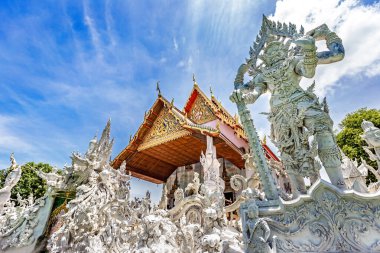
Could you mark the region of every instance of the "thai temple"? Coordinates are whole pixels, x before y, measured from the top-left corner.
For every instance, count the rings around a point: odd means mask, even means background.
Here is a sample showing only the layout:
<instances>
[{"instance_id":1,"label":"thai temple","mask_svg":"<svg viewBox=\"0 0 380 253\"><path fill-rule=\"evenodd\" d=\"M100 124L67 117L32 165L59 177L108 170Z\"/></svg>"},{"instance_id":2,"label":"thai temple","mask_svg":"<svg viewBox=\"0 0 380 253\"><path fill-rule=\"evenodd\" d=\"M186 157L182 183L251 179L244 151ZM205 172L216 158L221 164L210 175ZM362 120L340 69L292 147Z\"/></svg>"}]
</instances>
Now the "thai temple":
<instances>
[{"instance_id":1,"label":"thai temple","mask_svg":"<svg viewBox=\"0 0 380 253\"><path fill-rule=\"evenodd\" d=\"M211 92L211 97L206 96L193 77L193 87L185 105L181 110L174 105L174 99L170 103L159 91L158 96L152 107L145 114L144 120L128 144L116 157L111 164L117 170L125 160L127 169L134 177L158 184L166 183L167 209L174 207L174 193L179 187L185 192L186 186L194 180L194 173L198 173L201 183L203 183L204 172L200 162L200 155L205 153L208 145L214 146L220 166L219 176L224 185L225 205L233 203L241 192L235 192L230 185L230 178L237 174L246 177L245 162L243 156L249 152L249 144L237 114L233 117L222 105ZM266 144L266 137L261 143L277 186L285 192L290 193L291 189L290 183L286 173L279 159Z\"/></svg>"}]
</instances>

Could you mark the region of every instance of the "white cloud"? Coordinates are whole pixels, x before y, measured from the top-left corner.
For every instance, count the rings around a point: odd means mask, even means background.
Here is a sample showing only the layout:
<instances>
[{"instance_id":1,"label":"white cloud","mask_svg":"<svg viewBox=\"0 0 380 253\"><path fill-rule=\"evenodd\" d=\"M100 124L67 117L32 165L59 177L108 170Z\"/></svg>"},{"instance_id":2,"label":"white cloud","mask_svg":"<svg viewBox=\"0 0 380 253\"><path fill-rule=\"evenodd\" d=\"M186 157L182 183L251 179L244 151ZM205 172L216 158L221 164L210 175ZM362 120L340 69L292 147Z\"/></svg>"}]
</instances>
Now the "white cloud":
<instances>
[{"instance_id":1,"label":"white cloud","mask_svg":"<svg viewBox=\"0 0 380 253\"><path fill-rule=\"evenodd\" d=\"M31 150L31 146L26 142L21 139L17 136L16 135L12 129L13 128L17 126L18 124L22 124L22 121L12 117L8 116L0 115L0 147L5 148L10 151L16 151L20 150L25 151L29 151Z\"/></svg>"},{"instance_id":2,"label":"white cloud","mask_svg":"<svg viewBox=\"0 0 380 253\"><path fill-rule=\"evenodd\" d=\"M339 80L344 77L363 76L372 77L380 74L379 59L380 61L380 48L378 44L380 40L380 8L380 4L364 5L356 0L311 0L307 1L289 0L281 0L276 3L276 9L274 15L270 16L271 19L282 22L290 22L304 26L306 31L325 23L342 38L346 53L345 59L340 62L323 66L318 66L316 76L316 86L318 95L324 95L329 89L338 84ZM308 79L307 83L312 83Z\"/></svg>"},{"instance_id":3,"label":"white cloud","mask_svg":"<svg viewBox=\"0 0 380 253\"><path fill-rule=\"evenodd\" d=\"M100 37L100 35L96 27L96 25L94 19L90 16L90 12L89 5L88 1L83 1L84 21L84 22L87 26L89 30L92 42L95 49L98 57L101 59L103 58L103 54L101 49L102 47Z\"/></svg>"},{"instance_id":4,"label":"white cloud","mask_svg":"<svg viewBox=\"0 0 380 253\"><path fill-rule=\"evenodd\" d=\"M173 41L173 46L176 52L177 50L178 52L179 47L176 39L174 36Z\"/></svg>"}]
</instances>

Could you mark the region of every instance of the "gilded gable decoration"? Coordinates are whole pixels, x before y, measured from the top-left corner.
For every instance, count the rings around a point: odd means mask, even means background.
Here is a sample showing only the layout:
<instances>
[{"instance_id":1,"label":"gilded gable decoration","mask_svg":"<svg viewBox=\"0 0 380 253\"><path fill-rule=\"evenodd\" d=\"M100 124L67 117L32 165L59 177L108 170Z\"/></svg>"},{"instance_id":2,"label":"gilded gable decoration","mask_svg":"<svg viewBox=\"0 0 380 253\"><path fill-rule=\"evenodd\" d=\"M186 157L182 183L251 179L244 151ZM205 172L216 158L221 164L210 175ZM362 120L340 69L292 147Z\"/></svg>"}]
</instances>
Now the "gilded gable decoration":
<instances>
[{"instance_id":1,"label":"gilded gable decoration","mask_svg":"<svg viewBox=\"0 0 380 253\"><path fill-rule=\"evenodd\" d=\"M216 119L216 117L211 109L207 104L205 100L200 96L197 96L197 97L188 116L192 120L198 124L202 124Z\"/></svg>"},{"instance_id":2,"label":"gilded gable decoration","mask_svg":"<svg viewBox=\"0 0 380 253\"><path fill-rule=\"evenodd\" d=\"M190 132L184 129L179 122L167 108L162 109L154 123L149 132L146 136L143 142L137 150L142 150L168 141L173 140L186 135L190 135Z\"/></svg>"}]
</instances>

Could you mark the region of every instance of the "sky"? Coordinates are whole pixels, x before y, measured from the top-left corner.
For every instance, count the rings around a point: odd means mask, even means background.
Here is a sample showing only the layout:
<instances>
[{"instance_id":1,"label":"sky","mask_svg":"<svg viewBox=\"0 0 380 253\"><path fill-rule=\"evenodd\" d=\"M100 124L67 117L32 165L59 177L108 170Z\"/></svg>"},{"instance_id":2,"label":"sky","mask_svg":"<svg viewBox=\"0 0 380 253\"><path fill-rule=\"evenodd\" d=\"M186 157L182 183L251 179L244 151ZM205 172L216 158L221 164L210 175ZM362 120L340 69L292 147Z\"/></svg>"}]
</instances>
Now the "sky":
<instances>
[{"instance_id":1,"label":"sky","mask_svg":"<svg viewBox=\"0 0 380 253\"><path fill-rule=\"evenodd\" d=\"M7 168L9 164L9 154L14 152L19 165L30 161L49 163L60 168L71 163L70 154L74 151L85 152L89 141L96 133L100 133L110 117L112 124L112 135L115 139L112 157L116 156L128 143L130 135L134 134L143 120L144 112L150 108L157 97L156 82L159 81L163 96L170 100L174 98L176 107L182 108L192 88L192 78L193 72L199 85L207 94L211 86L215 95L233 115L237 110L228 98L233 89L233 82L238 67L249 55L249 49L259 30L263 14L276 21L289 22L304 26L306 31L325 23L342 38L346 51L346 58L340 62L318 67L315 78L303 80L302 85L307 86L315 80L317 93L322 99L325 95L329 103L331 116L336 128L346 114L363 107L380 109L380 45L380 5L378 1L338 0L260 0L152 1L71 0L31 1L1 0L0 5L0 108L0 168ZM269 133L269 122L260 112L269 112L269 94L265 94L250 109L261 137ZM153 200L159 199L161 186L133 179L132 192L137 196L142 196L148 188L153 190ZM325 45L318 43L318 48L323 49Z\"/></svg>"}]
</instances>

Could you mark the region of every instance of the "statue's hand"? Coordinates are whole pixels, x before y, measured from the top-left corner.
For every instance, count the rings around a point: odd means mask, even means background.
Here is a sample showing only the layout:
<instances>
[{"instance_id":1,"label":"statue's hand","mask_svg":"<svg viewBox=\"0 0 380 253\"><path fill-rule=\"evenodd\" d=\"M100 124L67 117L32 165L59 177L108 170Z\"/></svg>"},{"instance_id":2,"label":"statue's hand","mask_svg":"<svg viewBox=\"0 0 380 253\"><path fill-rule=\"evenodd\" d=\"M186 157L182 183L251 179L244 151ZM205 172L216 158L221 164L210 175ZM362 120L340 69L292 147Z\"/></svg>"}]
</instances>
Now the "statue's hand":
<instances>
[{"instance_id":1,"label":"statue's hand","mask_svg":"<svg viewBox=\"0 0 380 253\"><path fill-rule=\"evenodd\" d=\"M229 98L230 98L230 101L234 102L232 103L237 103L243 101L243 95L240 89L237 89L233 91Z\"/></svg>"},{"instance_id":2,"label":"statue's hand","mask_svg":"<svg viewBox=\"0 0 380 253\"><path fill-rule=\"evenodd\" d=\"M244 83L244 75L248 70L248 65L246 64L241 64L237 72L237 74L235 78L234 85L235 83L235 88L238 84L239 85Z\"/></svg>"},{"instance_id":3,"label":"statue's hand","mask_svg":"<svg viewBox=\"0 0 380 253\"><path fill-rule=\"evenodd\" d=\"M308 35L306 35L302 37L295 40L294 43L299 46L303 49L314 49L315 47L315 39L312 37Z\"/></svg>"},{"instance_id":4,"label":"statue's hand","mask_svg":"<svg viewBox=\"0 0 380 253\"><path fill-rule=\"evenodd\" d=\"M331 32L327 25L325 24L323 24L319 26L306 33L307 35L311 36L316 40L323 40L327 37L325 36Z\"/></svg>"}]
</instances>

